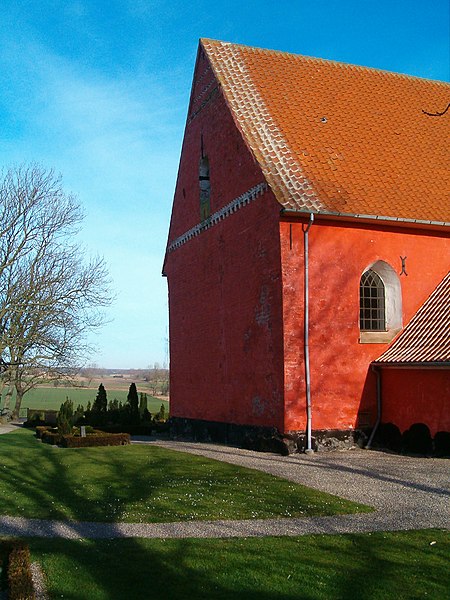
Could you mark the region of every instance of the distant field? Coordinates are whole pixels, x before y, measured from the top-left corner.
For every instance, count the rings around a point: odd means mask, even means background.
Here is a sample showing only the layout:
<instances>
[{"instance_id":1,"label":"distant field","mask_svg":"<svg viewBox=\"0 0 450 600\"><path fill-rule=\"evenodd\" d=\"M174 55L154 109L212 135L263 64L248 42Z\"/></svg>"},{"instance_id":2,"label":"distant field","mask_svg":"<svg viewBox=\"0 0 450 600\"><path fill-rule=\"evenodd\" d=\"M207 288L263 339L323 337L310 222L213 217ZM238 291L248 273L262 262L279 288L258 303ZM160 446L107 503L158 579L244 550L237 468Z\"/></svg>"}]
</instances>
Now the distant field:
<instances>
[{"instance_id":1,"label":"distant field","mask_svg":"<svg viewBox=\"0 0 450 600\"><path fill-rule=\"evenodd\" d=\"M95 399L97 392L97 388L54 387L39 387L28 392L24 397L22 404L22 411L27 408L38 409L58 410L67 397L72 401L75 407L80 404L86 408L88 401L92 404ZM142 392L147 393L148 403L148 408L151 413L159 411L161 404L164 404L167 411L169 404L166 398L151 396L145 388L140 389L138 384L138 393ZM125 403L128 393L128 389L114 390L109 390L105 385L107 393L108 401L116 399L120 402Z\"/></svg>"}]
</instances>

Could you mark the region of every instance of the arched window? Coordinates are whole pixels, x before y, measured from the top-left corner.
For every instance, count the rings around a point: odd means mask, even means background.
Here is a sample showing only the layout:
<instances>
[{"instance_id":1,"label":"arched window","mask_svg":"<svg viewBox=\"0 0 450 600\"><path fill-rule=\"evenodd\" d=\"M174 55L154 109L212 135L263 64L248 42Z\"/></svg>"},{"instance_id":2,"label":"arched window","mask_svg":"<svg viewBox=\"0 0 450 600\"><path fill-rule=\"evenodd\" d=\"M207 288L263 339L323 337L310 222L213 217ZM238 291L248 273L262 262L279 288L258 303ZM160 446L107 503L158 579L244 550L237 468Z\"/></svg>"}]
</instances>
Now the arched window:
<instances>
[{"instance_id":1,"label":"arched window","mask_svg":"<svg viewBox=\"0 0 450 600\"><path fill-rule=\"evenodd\" d=\"M398 275L390 265L384 261L377 261L366 268L361 277L359 294L360 298L359 322L360 326L360 342L367 343L381 343L391 341L402 327L402 302L401 285Z\"/></svg>"},{"instance_id":2,"label":"arched window","mask_svg":"<svg viewBox=\"0 0 450 600\"><path fill-rule=\"evenodd\" d=\"M210 183L209 166L209 162L207 157L203 157L200 159L199 172L200 202L200 216L202 222L210 216Z\"/></svg>"},{"instance_id":3,"label":"arched window","mask_svg":"<svg viewBox=\"0 0 450 600\"><path fill-rule=\"evenodd\" d=\"M385 287L383 281L376 272L370 269L362 275L360 282L360 329L363 331L385 331L385 326L386 322L385 315Z\"/></svg>"}]
</instances>

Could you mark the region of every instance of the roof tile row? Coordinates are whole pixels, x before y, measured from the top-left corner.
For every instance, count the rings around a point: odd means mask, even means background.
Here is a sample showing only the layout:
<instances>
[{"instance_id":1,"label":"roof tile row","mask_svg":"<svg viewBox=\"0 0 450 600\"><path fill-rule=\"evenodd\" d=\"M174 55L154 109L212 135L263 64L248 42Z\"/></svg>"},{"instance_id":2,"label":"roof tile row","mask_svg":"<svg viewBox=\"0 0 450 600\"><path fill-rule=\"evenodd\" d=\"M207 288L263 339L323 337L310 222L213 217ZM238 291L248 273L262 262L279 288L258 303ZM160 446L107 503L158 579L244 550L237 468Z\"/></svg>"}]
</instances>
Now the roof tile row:
<instances>
[{"instance_id":1,"label":"roof tile row","mask_svg":"<svg viewBox=\"0 0 450 600\"><path fill-rule=\"evenodd\" d=\"M202 39L202 44L232 112L236 123L259 163L268 182L281 205L294 210L388 217L404 220L450 223L450 111L439 117L426 116L423 111L438 111L450 101L450 86L446 83L313 58Z\"/></svg>"}]
</instances>

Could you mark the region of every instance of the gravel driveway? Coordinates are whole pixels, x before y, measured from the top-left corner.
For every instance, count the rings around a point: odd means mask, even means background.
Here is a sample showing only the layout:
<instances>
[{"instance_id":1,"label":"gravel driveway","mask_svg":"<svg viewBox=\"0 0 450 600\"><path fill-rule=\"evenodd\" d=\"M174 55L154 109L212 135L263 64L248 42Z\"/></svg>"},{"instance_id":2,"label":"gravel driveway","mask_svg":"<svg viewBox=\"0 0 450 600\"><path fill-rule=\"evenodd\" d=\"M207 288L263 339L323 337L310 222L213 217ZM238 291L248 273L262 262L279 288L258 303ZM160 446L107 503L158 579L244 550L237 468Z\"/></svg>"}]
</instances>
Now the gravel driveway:
<instances>
[{"instance_id":1,"label":"gravel driveway","mask_svg":"<svg viewBox=\"0 0 450 600\"><path fill-rule=\"evenodd\" d=\"M165 448L192 453L259 470L351 500L369 505L377 509L376 514L350 515L345 518L366 519L382 519L388 524L397 522L405 528L450 527L450 463L449 459L414 457L359 449L320 453L312 455L296 454L284 457L278 455L251 451L219 445L173 441L155 441L150 442ZM332 519L345 520L343 516Z\"/></svg>"}]
</instances>

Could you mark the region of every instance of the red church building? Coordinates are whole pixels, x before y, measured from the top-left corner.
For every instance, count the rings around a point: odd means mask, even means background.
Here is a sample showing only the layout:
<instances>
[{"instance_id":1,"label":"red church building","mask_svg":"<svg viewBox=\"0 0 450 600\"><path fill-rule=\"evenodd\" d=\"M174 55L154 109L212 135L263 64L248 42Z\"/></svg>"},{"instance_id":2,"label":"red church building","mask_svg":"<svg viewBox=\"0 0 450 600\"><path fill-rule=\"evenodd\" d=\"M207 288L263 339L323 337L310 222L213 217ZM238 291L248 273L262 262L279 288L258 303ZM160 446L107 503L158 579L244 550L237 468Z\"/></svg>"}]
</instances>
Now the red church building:
<instances>
[{"instance_id":1,"label":"red church building","mask_svg":"<svg viewBox=\"0 0 450 600\"><path fill-rule=\"evenodd\" d=\"M168 280L170 328L171 416L175 432L240 444L261 439L284 440L291 451L296 440L308 450L327 443L326 439L350 436L356 431L370 432L388 422L402 434L419 423L428 428L431 437L450 431L450 329L449 280L450 172L449 168L450 86L446 83L319 59L201 39L196 62L163 271Z\"/></svg>"}]
</instances>

